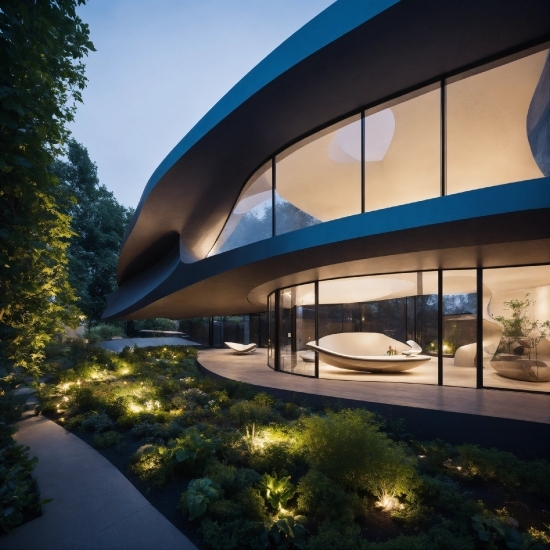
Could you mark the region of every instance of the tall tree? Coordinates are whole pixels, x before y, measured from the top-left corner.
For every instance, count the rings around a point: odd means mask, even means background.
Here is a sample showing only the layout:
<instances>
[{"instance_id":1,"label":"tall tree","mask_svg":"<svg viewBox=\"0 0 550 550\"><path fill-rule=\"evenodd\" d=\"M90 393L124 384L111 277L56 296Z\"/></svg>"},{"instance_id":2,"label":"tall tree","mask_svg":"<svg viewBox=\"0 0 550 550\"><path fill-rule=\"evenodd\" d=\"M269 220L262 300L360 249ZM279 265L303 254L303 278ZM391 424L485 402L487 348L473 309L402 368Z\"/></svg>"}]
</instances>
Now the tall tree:
<instances>
[{"instance_id":1,"label":"tall tree","mask_svg":"<svg viewBox=\"0 0 550 550\"><path fill-rule=\"evenodd\" d=\"M89 328L100 319L106 305L105 296L116 289L116 280L115 275L118 256L125 230L133 211L118 203L112 193L99 183L96 166L90 159L86 148L74 140L69 140L66 161L56 160L53 170L71 200L66 204L67 211L72 218L71 228L74 233L68 250L69 266L69 280L78 297L78 307L85 314Z\"/></svg>"},{"instance_id":2,"label":"tall tree","mask_svg":"<svg viewBox=\"0 0 550 550\"><path fill-rule=\"evenodd\" d=\"M83 57L94 48L89 39L89 29L76 14L76 7L85 0L3 0L0 9L0 361L8 359L32 372L39 370L45 344L75 316L74 295L69 285L66 252L71 234L69 215L60 209L60 185L50 170L53 161L62 151L68 135L66 123L73 120L76 103L81 101L81 91L85 86Z\"/></svg>"}]
</instances>

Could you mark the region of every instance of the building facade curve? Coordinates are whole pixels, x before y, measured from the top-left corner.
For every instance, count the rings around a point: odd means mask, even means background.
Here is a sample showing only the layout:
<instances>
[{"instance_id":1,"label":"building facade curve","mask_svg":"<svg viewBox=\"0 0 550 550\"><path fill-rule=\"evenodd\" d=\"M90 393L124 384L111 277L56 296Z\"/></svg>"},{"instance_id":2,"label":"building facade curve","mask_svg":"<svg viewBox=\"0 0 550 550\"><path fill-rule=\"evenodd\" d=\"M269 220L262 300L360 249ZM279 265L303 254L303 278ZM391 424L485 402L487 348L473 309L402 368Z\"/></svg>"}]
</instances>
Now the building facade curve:
<instances>
[{"instance_id":1,"label":"building facade curve","mask_svg":"<svg viewBox=\"0 0 550 550\"><path fill-rule=\"evenodd\" d=\"M149 181L122 245L118 268L119 289L109 296L106 319L162 317L194 319L209 343L223 343L224 317L231 316L226 333L245 343L254 339L267 349L269 367L302 375L368 380L391 379L408 382L495 387L550 392L550 6L547 1L399 0L371 1L339 0L283 43L231 90L166 157ZM399 369L415 361L417 367Z\"/></svg>"}]
</instances>

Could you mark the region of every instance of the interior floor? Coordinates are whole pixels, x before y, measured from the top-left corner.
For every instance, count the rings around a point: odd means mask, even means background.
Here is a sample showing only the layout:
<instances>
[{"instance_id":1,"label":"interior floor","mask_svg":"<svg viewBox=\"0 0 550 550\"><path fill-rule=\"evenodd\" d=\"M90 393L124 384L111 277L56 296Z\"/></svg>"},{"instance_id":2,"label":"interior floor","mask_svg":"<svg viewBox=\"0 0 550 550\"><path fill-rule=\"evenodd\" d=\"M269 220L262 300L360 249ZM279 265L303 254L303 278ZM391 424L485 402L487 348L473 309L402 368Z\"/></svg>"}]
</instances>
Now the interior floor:
<instances>
[{"instance_id":1,"label":"interior floor","mask_svg":"<svg viewBox=\"0 0 550 550\"><path fill-rule=\"evenodd\" d=\"M341 369L322 362L319 363L319 378L366 382L402 382L420 384L437 384L437 358L433 357L430 362L405 372L397 373L372 373ZM550 382L544 382L534 383L506 378L498 374L487 361L483 371L483 381L484 387L542 392L550 392ZM467 387L476 388L476 368L454 366L454 358L443 358L443 385L448 386ZM304 352L289 355L281 356L282 371L308 376L314 376L314 363L304 361L299 354Z\"/></svg>"}]
</instances>

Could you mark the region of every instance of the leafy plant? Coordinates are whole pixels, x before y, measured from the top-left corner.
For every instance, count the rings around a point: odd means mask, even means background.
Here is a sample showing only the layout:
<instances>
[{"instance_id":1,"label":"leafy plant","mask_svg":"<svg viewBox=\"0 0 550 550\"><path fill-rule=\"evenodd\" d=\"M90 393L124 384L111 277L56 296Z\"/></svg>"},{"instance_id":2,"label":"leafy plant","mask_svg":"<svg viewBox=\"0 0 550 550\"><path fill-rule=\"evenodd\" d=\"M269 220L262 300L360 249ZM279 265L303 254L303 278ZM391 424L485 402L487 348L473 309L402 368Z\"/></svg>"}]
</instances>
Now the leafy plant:
<instances>
[{"instance_id":1,"label":"leafy plant","mask_svg":"<svg viewBox=\"0 0 550 550\"><path fill-rule=\"evenodd\" d=\"M9 532L15 527L23 522L25 518L30 519L35 517L39 514L41 505L48 503L51 499L40 499L40 495L30 474L38 462L38 458L29 459L27 455L29 448L12 442L0 450L0 496L0 529L4 532Z\"/></svg>"},{"instance_id":2,"label":"leafy plant","mask_svg":"<svg viewBox=\"0 0 550 550\"><path fill-rule=\"evenodd\" d=\"M186 493L186 504L190 520L193 520L206 512L209 504L222 497L222 491L219 484L213 482L208 478L202 478L200 479L192 480L189 484Z\"/></svg>"},{"instance_id":3,"label":"leafy plant","mask_svg":"<svg viewBox=\"0 0 550 550\"><path fill-rule=\"evenodd\" d=\"M111 430L106 432L97 434L94 437L94 445L98 448L106 448L114 446L118 444L122 440L122 435L115 431Z\"/></svg>"},{"instance_id":4,"label":"leafy plant","mask_svg":"<svg viewBox=\"0 0 550 550\"><path fill-rule=\"evenodd\" d=\"M308 532L304 526L307 521L307 517L300 515L296 516L288 515L283 515L274 521L270 529L263 534L262 539L266 546L273 544L277 549L296 548L301 550L305 548L307 534Z\"/></svg>"},{"instance_id":5,"label":"leafy plant","mask_svg":"<svg viewBox=\"0 0 550 550\"><path fill-rule=\"evenodd\" d=\"M500 517L485 509L481 514L477 514L472 517L472 525L479 539L484 542L488 543L489 547L493 546L498 541L503 541L510 550L521 550L531 547L530 538L517 530L510 521L506 521L508 517L504 508L501 512Z\"/></svg>"},{"instance_id":6,"label":"leafy plant","mask_svg":"<svg viewBox=\"0 0 550 550\"><path fill-rule=\"evenodd\" d=\"M412 494L417 483L417 476L413 458L408 455L402 445L393 442L384 434L380 432L376 418L373 414L363 410L345 410L338 413L328 412L326 417L314 416L303 419L302 444L306 451L306 460L314 467L322 471L332 479L351 489L363 488L375 495L382 501L404 494Z\"/></svg>"},{"instance_id":7,"label":"leafy plant","mask_svg":"<svg viewBox=\"0 0 550 550\"><path fill-rule=\"evenodd\" d=\"M105 412L99 412L91 415L82 421L81 425L82 429L86 430L95 431L97 434L110 429L115 425L113 423Z\"/></svg>"},{"instance_id":8,"label":"leafy plant","mask_svg":"<svg viewBox=\"0 0 550 550\"><path fill-rule=\"evenodd\" d=\"M287 502L295 495L296 491L295 486L290 481L290 476L282 477L280 479L274 471L272 476L266 473L259 479L259 485L264 495L266 500L274 510L278 511L285 508L287 506Z\"/></svg>"}]
</instances>

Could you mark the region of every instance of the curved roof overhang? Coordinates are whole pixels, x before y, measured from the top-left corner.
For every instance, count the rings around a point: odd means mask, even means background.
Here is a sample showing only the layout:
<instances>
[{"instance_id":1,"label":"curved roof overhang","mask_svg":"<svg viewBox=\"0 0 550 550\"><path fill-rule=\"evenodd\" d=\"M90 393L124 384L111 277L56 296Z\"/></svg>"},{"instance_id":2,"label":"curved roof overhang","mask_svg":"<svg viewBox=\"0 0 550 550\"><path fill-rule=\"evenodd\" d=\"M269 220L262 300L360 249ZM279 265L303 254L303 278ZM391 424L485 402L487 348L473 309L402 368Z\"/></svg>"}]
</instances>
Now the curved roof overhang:
<instances>
[{"instance_id":1,"label":"curved roof overhang","mask_svg":"<svg viewBox=\"0 0 550 550\"><path fill-rule=\"evenodd\" d=\"M150 267L156 273L177 260L178 285L174 282L171 292L178 292L202 272L209 273L213 264L224 264L245 251L203 260L218 237L248 177L271 156L307 134L365 106L371 105L501 56L550 40L550 2L546 0L395 0L339 0L288 39L245 77L204 117L164 160L149 180L124 240L117 270L120 288L110 300L126 302L126 285L150 287L156 283ZM154 311L153 306L139 300L131 307L108 307L107 317ZM259 244L252 250L274 248L304 237L295 235L279 237ZM339 220L316 230L319 234L347 221Z\"/></svg>"},{"instance_id":2,"label":"curved roof overhang","mask_svg":"<svg viewBox=\"0 0 550 550\"><path fill-rule=\"evenodd\" d=\"M266 310L266 295L276 288L315 280L335 277L444 268L449 269L550 263L550 177L476 190L335 220L255 243L191 264L181 263L177 246L160 262L124 285L108 297L108 307L104 317L110 319L132 319L162 316L176 318L258 312Z\"/></svg>"}]
</instances>

